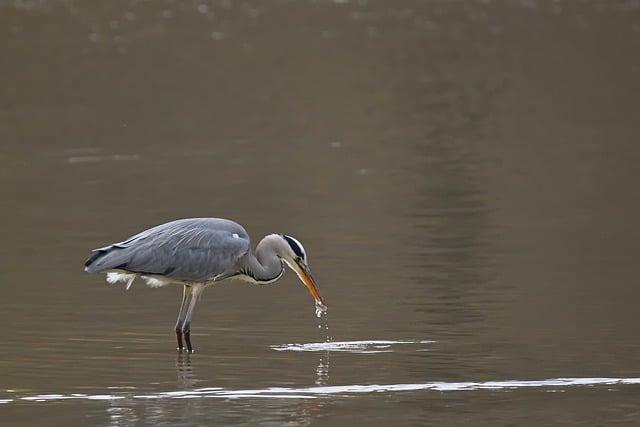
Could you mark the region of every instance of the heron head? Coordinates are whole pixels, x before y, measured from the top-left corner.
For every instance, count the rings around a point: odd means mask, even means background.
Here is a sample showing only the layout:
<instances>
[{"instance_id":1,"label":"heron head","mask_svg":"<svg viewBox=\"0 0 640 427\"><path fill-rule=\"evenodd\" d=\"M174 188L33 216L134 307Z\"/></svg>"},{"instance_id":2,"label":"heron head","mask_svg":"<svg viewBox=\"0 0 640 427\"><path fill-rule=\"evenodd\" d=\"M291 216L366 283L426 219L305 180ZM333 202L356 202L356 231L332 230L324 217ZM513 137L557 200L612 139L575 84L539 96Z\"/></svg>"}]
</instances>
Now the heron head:
<instances>
[{"instance_id":1,"label":"heron head","mask_svg":"<svg viewBox=\"0 0 640 427\"><path fill-rule=\"evenodd\" d=\"M316 304L322 307L325 307L322 299L318 291L309 269L306 251L300 242L296 239L290 236L282 234L284 235L280 235L286 244L287 245L283 245L281 256L282 260L292 269L307 288L316 301Z\"/></svg>"}]
</instances>

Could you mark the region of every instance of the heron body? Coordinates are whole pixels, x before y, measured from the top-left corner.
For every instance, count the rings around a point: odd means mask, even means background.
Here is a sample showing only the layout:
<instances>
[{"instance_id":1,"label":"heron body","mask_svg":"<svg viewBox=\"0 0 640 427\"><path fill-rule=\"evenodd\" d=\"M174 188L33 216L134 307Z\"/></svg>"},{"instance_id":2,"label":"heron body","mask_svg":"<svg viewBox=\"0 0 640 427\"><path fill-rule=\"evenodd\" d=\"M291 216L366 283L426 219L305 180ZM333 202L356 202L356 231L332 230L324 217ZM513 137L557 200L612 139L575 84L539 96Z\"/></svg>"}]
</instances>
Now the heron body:
<instances>
[{"instance_id":1,"label":"heron body","mask_svg":"<svg viewBox=\"0 0 640 427\"><path fill-rule=\"evenodd\" d=\"M290 236L277 234L266 235L258 244L254 253L251 249L250 237L242 226L230 220L215 218L193 218L173 221L150 228L123 241L96 249L91 257L85 262L85 271L91 273L106 272L109 283L125 282L128 289L136 278L140 278L153 287L175 284L183 286L183 296L175 329L179 350L183 349L183 336L188 351L193 352L190 336L190 328L194 309L199 297L206 287L233 278L260 285L276 282L283 274L285 265L294 270L316 300L316 306L326 309L316 287L308 268L306 252L300 242Z\"/></svg>"}]
</instances>

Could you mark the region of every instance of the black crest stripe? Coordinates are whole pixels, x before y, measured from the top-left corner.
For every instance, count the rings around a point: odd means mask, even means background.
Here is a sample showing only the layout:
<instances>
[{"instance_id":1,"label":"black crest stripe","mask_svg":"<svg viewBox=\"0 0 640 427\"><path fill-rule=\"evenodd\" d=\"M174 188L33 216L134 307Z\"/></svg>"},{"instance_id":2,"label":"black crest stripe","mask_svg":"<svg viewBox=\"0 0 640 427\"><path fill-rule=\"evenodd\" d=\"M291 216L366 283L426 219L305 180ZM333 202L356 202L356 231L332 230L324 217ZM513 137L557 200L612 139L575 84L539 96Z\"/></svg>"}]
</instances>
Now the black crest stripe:
<instances>
[{"instance_id":1,"label":"black crest stripe","mask_svg":"<svg viewBox=\"0 0 640 427\"><path fill-rule=\"evenodd\" d=\"M297 256L301 257L299 258L304 258L304 255L301 248L299 246L292 238L286 235L282 235Z\"/></svg>"}]
</instances>

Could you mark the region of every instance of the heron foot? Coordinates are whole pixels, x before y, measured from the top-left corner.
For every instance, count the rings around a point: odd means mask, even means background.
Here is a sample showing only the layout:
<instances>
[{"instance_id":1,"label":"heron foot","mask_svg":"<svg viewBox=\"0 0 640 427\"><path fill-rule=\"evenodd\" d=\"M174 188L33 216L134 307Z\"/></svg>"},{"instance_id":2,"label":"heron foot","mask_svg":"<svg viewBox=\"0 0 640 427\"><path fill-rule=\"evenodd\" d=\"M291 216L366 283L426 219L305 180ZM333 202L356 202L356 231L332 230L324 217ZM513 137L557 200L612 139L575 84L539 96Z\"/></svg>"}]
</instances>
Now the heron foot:
<instances>
[{"instance_id":1,"label":"heron foot","mask_svg":"<svg viewBox=\"0 0 640 427\"><path fill-rule=\"evenodd\" d=\"M190 338L190 331L185 331L184 333L185 343L186 341L187 351L189 353L194 353Z\"/></svg>"},{"instance_id":2,"label":"heron foot","mask_svg":"<svg viewBox=\"0 0 640 427\"><path fill-rule=\"evenodd\" d=\"M177 350L183 350L184 346L183 345L182 334L183 336L182 331L180 328L176 327L175 332L176 330L176 334L178 345Z\"/></svg>"}]
</instances>

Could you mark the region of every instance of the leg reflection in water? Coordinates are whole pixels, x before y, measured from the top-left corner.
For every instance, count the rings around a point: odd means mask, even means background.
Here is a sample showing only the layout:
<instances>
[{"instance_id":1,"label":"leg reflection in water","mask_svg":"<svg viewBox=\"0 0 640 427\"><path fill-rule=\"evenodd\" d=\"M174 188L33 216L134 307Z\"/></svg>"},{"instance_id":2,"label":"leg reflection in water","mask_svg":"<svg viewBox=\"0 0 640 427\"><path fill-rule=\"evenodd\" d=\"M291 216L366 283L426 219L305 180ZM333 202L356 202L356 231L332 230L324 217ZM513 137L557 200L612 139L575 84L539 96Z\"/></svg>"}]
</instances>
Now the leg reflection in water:
<instances>
[{"instance_id":1,"label":"leg reflection in water","mask_svg":"<svg viewBox=\"0 0 640 427\"><path fill-rule=\"evenodd\" d=\"M195 375L191 362L191 353L183 353L181 352L177 354L176 363L176 373L178 382L178 386L184 389L193 389L198 381Z\"/></svg>"}]
</instances>

